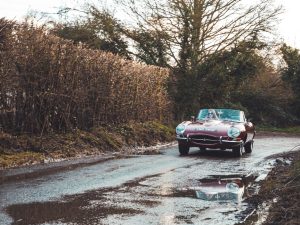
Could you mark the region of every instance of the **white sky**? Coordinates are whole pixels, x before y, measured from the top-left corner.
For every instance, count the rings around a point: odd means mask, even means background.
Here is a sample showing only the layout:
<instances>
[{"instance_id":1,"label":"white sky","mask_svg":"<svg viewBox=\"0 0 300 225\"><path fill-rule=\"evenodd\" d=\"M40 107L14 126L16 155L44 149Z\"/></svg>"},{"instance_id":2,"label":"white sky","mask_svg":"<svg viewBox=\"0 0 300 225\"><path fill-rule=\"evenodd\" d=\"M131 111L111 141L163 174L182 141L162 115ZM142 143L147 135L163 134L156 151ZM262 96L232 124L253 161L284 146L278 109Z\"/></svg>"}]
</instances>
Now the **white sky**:
<instances>
[{"instance_id":1,"label":"white sky","mask_svg":"<svg viewBox=\"0 0 300 225\"><path fill-rule=\"evenodd\" d=\"M77 4L85 2L82 0L22 0L0 0L0 18L5 17L10 19L14 19L18 20L22 18L31 10L47 12L57 12L60 6L65 6L72 7ZM281 21L278 25L279 40L281 39L289 45L296 48L300 49L300 0L275 0L276 3L283 5L285 10L281 17ZM109 5L110 0L106 0L106 4Z\"/></svg>"},{"instance_id":2,"label":"white sky","mask_svg":"<svg viewBox=\"0 0 300 225\"><path fill-rule=\"evenodd\" d=\"M300 10L300 1L298 0L276 0L277 3L283 5L284 9L285 9L284 13L280 16L281 20L280 24L278 26L278 31L283 40L291 46L300 49Z\"/></svg>"},{"instance_id":3,"label":"white sky","mask_svg":"<svg viewBox=\"0 0 300 225\"><path fill-rule=\"evenodd\" d=\"M0 17L4 17L12 19L19 19L25 16L28 12L28 11L33 10L47 12L56 12L60 6L69 6L74 5L75 0L0 0Z\"/></svg>"}]
</instances>

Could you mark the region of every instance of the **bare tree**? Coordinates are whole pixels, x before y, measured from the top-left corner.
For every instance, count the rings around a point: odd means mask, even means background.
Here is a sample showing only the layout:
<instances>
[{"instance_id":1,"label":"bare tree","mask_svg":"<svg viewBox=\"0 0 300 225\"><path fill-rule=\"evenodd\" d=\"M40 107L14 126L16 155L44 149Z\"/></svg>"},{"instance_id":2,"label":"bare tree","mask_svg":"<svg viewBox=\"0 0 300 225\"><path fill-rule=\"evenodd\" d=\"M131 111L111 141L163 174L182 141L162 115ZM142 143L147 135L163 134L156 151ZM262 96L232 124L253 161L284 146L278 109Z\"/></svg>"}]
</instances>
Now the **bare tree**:
<instances>
[{"instance_id":1,"label":"bare tree","mask_svg":"<svg viewBox=\"0 0 300 225\"><path fill-rule=\"evenodd\" d=\"M182 71L196 70L198 64L202 62L210 55L232 46L238 42L253 37L259 37L271 31L278 15L282 8L274 6L273 0L263 0L250 4L243 0L166 0L162 1L158 0L124 0L116 2L123 5L132 18L136 26L140 30L156 32L157 36L167 49L166 53L169 59L169 67L178 68ZM129 37L133 37L132 33L129 29L127 33ZM135 43L143 39L134 38ZM141 42L136 44L140 46Z\"/></svg>"}]
</instances>

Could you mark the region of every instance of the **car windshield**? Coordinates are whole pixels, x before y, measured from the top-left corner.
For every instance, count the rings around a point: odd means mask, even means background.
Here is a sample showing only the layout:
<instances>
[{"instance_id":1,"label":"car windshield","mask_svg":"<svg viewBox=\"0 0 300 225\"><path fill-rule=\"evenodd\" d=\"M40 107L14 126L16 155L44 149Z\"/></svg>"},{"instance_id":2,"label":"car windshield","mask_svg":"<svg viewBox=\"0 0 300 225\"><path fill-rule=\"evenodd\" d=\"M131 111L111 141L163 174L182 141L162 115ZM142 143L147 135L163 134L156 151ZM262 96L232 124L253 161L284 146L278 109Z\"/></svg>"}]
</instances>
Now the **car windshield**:
<instances>
[{"instance_id":1,"label":"car windshield","mask_svg":"<svg viewBox=\"0 0 300 225\"><path fill-rule=\"evenodd\" d=\"M197 119L199 120L214 119L228 121L240 122L244 122L245 120L244 112L239 110L227 109L201 109L198 115Z\"/></svg>"}]
</instances>

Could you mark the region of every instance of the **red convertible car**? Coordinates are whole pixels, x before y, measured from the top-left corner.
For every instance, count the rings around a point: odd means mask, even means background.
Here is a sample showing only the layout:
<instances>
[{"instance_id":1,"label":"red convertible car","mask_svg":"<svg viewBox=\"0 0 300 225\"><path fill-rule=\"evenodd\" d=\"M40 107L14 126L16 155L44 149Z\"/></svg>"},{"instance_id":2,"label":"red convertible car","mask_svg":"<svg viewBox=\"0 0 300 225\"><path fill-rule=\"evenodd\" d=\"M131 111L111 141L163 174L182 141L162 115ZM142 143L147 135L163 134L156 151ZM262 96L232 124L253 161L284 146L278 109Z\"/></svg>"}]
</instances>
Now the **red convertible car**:
<instances>
[{"instance_id":1,"label":"red convertible car","mask_svg":"<svg viewBox=\"0 0 300 225\"><path fill-rule=\"evenodd\" d=\"M190 147L198 147L202 150L211 149L222 149L220 150L232 149L235 156L242 156L243 152L251 153L253 148L253 141L255 134L255 128L253 124L246 120L244 112L239 110L227 109L201 109L196 119L192 119L192 121L184 121L176 127L176 138L178 142L179 151L181 155L188 155Z\"/></svg>"}]
</instances>

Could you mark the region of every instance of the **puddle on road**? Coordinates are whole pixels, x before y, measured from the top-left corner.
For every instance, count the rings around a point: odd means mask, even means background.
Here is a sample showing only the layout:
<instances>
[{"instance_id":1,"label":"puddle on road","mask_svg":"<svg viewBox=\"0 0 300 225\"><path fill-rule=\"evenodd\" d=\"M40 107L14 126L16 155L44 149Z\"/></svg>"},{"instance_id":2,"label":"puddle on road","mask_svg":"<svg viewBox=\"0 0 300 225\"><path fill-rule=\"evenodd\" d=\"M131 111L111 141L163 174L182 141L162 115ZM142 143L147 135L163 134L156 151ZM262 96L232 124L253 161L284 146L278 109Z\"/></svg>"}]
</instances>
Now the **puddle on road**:
<instances>
[{"instance_id":1,"label":"puddle on road","mask_svg":"<svg viewBox=\"0 0 300 225\"><path fill-rule=\"evenodd\" d=\"M14 220L16 225L51 223L60 221L65 223L84 224L100 224L105 221L110 224L118 223L119 219L123 220L124 224L140 224L138 218L142 219L150 214L154 218L167 208L171 207L174 214L171 219L167 213L162 219L172 221L172 224L182 223L187 224L192 224L196 221L215 221L216 212L214 207L219 208L217 213L222 214L227 217L233 217L239 209L238 205L249 191L257 176L253 175L249 176L235 175L222 176L216 175L197 180L188 180L188 184L183 187L173 186L172 183L165 182L166 186L161 186L159 180L162 179L166 181L164 174L156 174L127 182L120 186L115 188L107 188L96 190L81 194L66 196L58 201L52 201L37 203L22 204L9 206L6 211ZM175 200L190 209L193 213L181 209L174 205Z\"/></svg>"},{"instance_id":2,"label":"puddle on road","mask_svg":"<svg viewBox=\"0 0 300 225\"><path fill-rule=\"evenodd\" d=\"M257 175L252 174L247 176L237 175L220 176L216 175L210 176L210 177L194 181L190 181L193 185L182 188L179 188L168 194L168 196L173 197L191 197L196 198L207 201L226 201L241 202L244 196L248 197L250 195L254 192L253 187L249 185L254 182L257 177Z\"/></svg>"},{"instance_id":3,"label":"puddle on road","mask_svg":"<svg viewBox=\"0 0 300 225\"><path fill-rule=\"evenodd\" d=\"M243 182L241 178L236 178L230 179L227 178L223 179L203 180L199 181L199 186L195 187L195 191L197 198L204 200L211 201L219 201L230 200L236 202L241 201L242 197L243 196L245 187Z\"/></svg>"}]
</instances>

